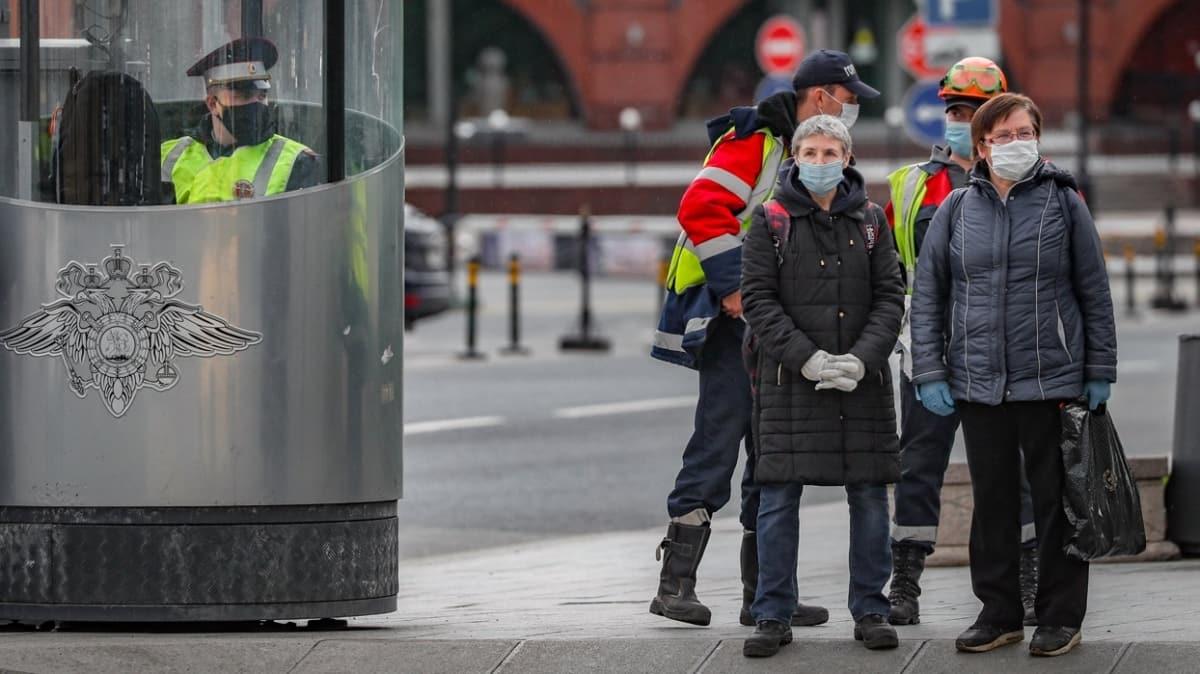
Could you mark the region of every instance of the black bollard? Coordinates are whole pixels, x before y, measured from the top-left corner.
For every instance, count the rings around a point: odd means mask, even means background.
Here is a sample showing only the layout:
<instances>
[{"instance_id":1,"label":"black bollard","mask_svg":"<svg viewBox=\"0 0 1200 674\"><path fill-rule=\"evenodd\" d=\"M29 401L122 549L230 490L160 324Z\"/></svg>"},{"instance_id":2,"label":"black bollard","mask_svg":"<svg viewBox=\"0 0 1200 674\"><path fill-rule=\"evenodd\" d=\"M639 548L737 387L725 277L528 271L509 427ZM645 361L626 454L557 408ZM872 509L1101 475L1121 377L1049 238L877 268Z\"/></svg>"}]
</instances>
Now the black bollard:
<instances>
[{"instance_id":1,"label":"black bollard","mask_svg":"<svg viewBox=\"0 0 1200 674\"><path fill-rule=\"evenodd\" d=\"M581 283L581 307L579 324L580 333L563 336L560 340L560 349L564 351L608 351L611 345L607 339L592 334L592 320L590 286L590 267L591 235L589 211L586 206L580 211L580 231L579 240L580 248L579 263Z\"/></svg>"},{"instance_id":2,"label":"black bollard","mask_svg":"<svg viewBox=\"0 0 1200 674\"><path fill-rule=\"evenodd\" d=\"M1174 235L1176 210L1173 204L1168 203L1164 208L1165 224L1163 229L1156 231L1155 238L1156 254L1157 258L1156 273L1158 280L1158 289L1151 303L1154 308L1172 311L1183 311L1186 307L1186 303L1179 299L1176 294L1175 287L1176 276L1174 268Z\"/></svg>"},{"instance_id":3,"label":"black bollard","mask_svg":"<svg viewBox=\"0 0 1200 674\"><path fill-rule=\"evenodd\" d=\"M466 350L458 356L461 360L479 360L484 359L485 355L477 350L478 285L480 265L479 256L474 256L467 263L467 279L468 291L466 311Z\"/></svg>"},{"instance_id":4,"label":"black bollard","mask_svg":"<svg viewBox=\"0 0 1200 674\"><path fill-rule=\"evenodd\" d=\"M516 252L509 257L508 272L510 291L509 303L510 333L510 344L502 349L501 353L507 355L528 355L529 350L520 345L520 328L519 291L521 271L520 258Z\"/></svg>"},{"instance_id":5,"label":"black bollard","mask_svg":"<svg viewBox=\"0 0 1200 674\"><path fill-rule=\"evenodd\" d=\"M1179 340L1179 356L1177 374L1174 440L1171 470L1166 492L1167 516L1167 537L1179 546L1184 555L1193 556L1200 555L1200 335L1180 335Z\"/></svg>"},{"instance_id":6,"label":"black bollard","mask_svg":"<svg viewBox=\"0 0 1200 674\"><path fill-rule=\"evenodd\" d=\"M1128 317L1135 317L1137 313L1136 303L1135 288L1136 283L1134 266L1135 254L1133 246L1127 243L1123 248L1123 255L1125 262L1126 313Z\"/></svg>"}]
</instances>

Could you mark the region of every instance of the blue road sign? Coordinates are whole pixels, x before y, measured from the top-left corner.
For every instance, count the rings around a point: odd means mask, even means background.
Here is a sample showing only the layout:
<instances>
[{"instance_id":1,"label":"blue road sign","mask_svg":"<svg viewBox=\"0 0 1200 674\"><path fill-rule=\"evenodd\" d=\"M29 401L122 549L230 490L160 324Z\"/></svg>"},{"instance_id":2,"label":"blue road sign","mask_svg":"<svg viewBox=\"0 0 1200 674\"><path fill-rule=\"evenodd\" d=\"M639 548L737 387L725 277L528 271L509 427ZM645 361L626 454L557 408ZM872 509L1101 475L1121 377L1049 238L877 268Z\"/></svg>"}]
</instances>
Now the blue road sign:
<instances>
[{"instance_id":1,"label":"blue road sign","mask_svg":"<svg viewBox=\"0 0 1200 674\"><path fill-rule=\"evenodd\" d=\"M938 95L939 85L938 81L922 81L914 84L906 93L903 102L905 132L913 141L923 145L930 145L944 142L945 123L944 102Z\"/></svg>"},{"instance_id":2,"label":"blue road sign","mask_svg":"<svg viewBox=\"0 0 1200 674\"><path fill-rule=\"evenodd\" d=\"M969 26L990 25L996 23L996 11L995 0L925 0L922 12L922 17L927 27Z\"/></svg>"}]
</instances>

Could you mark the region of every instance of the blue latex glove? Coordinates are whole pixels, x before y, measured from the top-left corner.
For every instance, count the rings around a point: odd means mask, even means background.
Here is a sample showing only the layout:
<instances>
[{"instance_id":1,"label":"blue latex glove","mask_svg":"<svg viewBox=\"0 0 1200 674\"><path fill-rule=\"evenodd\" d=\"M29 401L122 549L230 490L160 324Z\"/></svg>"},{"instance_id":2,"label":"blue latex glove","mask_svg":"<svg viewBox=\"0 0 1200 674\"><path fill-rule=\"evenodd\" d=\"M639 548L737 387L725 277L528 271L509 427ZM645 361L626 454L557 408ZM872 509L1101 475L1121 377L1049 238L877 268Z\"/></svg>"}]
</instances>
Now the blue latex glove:
<instances>
[{"instance_id":1,"label":"blue latex glove","mask_svg":"<svg viewBox=\"0 0 1200 674\"><path fill-rule=\"evenodd\" d=\"M944 381L931 381L917 385L917 395L923 406L931 412L940 416L951 416L955 411L955 405L949 384Z\"/></svg>"},{"instance_id":2,"label":"blue latex glove","mask_svg":"<svg viewBox=\"0 0 1200 674\"><path fill-rule=\"evenodd\" d=\"M1111 394L1111 383L1101 380L1093 380L1085 383L1084 388L1084 394L1088 400L1089 410L1094 411L1108 400Z\"/></svg>"}]
</instances>

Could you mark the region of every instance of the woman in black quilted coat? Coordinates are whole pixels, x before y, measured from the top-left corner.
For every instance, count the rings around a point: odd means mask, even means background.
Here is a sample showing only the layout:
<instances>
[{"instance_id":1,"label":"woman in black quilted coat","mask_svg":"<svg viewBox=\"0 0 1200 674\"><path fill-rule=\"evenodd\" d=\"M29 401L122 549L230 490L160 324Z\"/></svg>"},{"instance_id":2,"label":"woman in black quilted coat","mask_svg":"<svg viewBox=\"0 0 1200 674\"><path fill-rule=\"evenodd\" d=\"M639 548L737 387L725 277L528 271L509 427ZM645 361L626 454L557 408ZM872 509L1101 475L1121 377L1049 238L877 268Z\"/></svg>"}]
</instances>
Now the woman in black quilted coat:
<instances>
[{"instance_id":1,"label":"woman in black quilted coat","mask_svg":"<svg viewBox=\"0 0 1200 674\"><path fill-rule=\"evenodd\" d=\"M883 591L891 570L886 484L899 480L898 444L889 357L897 340L903 312L903 286L897 254L882 211L867 199L862 176L849 166L851 139L845 126L836 118L822 114L802 122L792 141L793 163L788 164L773 197L790 219L790 233L770 223L771 203L756 210L744 243L742 287L745 316L759 344L755 405L754 479L762 486L758 521L759 587L752 611L759 627L743 648L747 656L771 655L791 639L788 623L797 598L798 510L803 484L845 485L850 509L850 610L856 622L855 635L869 648L896 647L896 633L885 621L890 607Z\"/></svg>"}]
</instances>

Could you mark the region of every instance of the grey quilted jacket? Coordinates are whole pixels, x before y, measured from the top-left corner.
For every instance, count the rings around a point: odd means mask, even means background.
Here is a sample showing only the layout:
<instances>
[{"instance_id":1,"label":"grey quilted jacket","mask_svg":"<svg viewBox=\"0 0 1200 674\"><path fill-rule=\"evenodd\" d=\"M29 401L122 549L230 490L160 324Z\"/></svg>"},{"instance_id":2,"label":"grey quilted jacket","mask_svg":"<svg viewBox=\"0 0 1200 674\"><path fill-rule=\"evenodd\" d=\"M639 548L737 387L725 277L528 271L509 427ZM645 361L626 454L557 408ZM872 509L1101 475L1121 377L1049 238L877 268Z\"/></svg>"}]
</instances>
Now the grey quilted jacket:
<instances>
[{"instance_id":1,"label":"grey quilted jacket","mask_svg":"<svg viewBox=\"0 0 1200 674\"><path fill-rule=\"evenodd\" d=\"M1028 401L1076 398L1081 394L1085 380L1116 381L1117 345L1109 284L1097 229L1069 173L1041 161L1028 177L1015 184L1004 202L989 178L985 162L974 169L968 185L950 194L935 215L920 251L911 314L915 384L947 379L956 400L995 405L1007 401Z\"/></svg>"}]
</instances>

